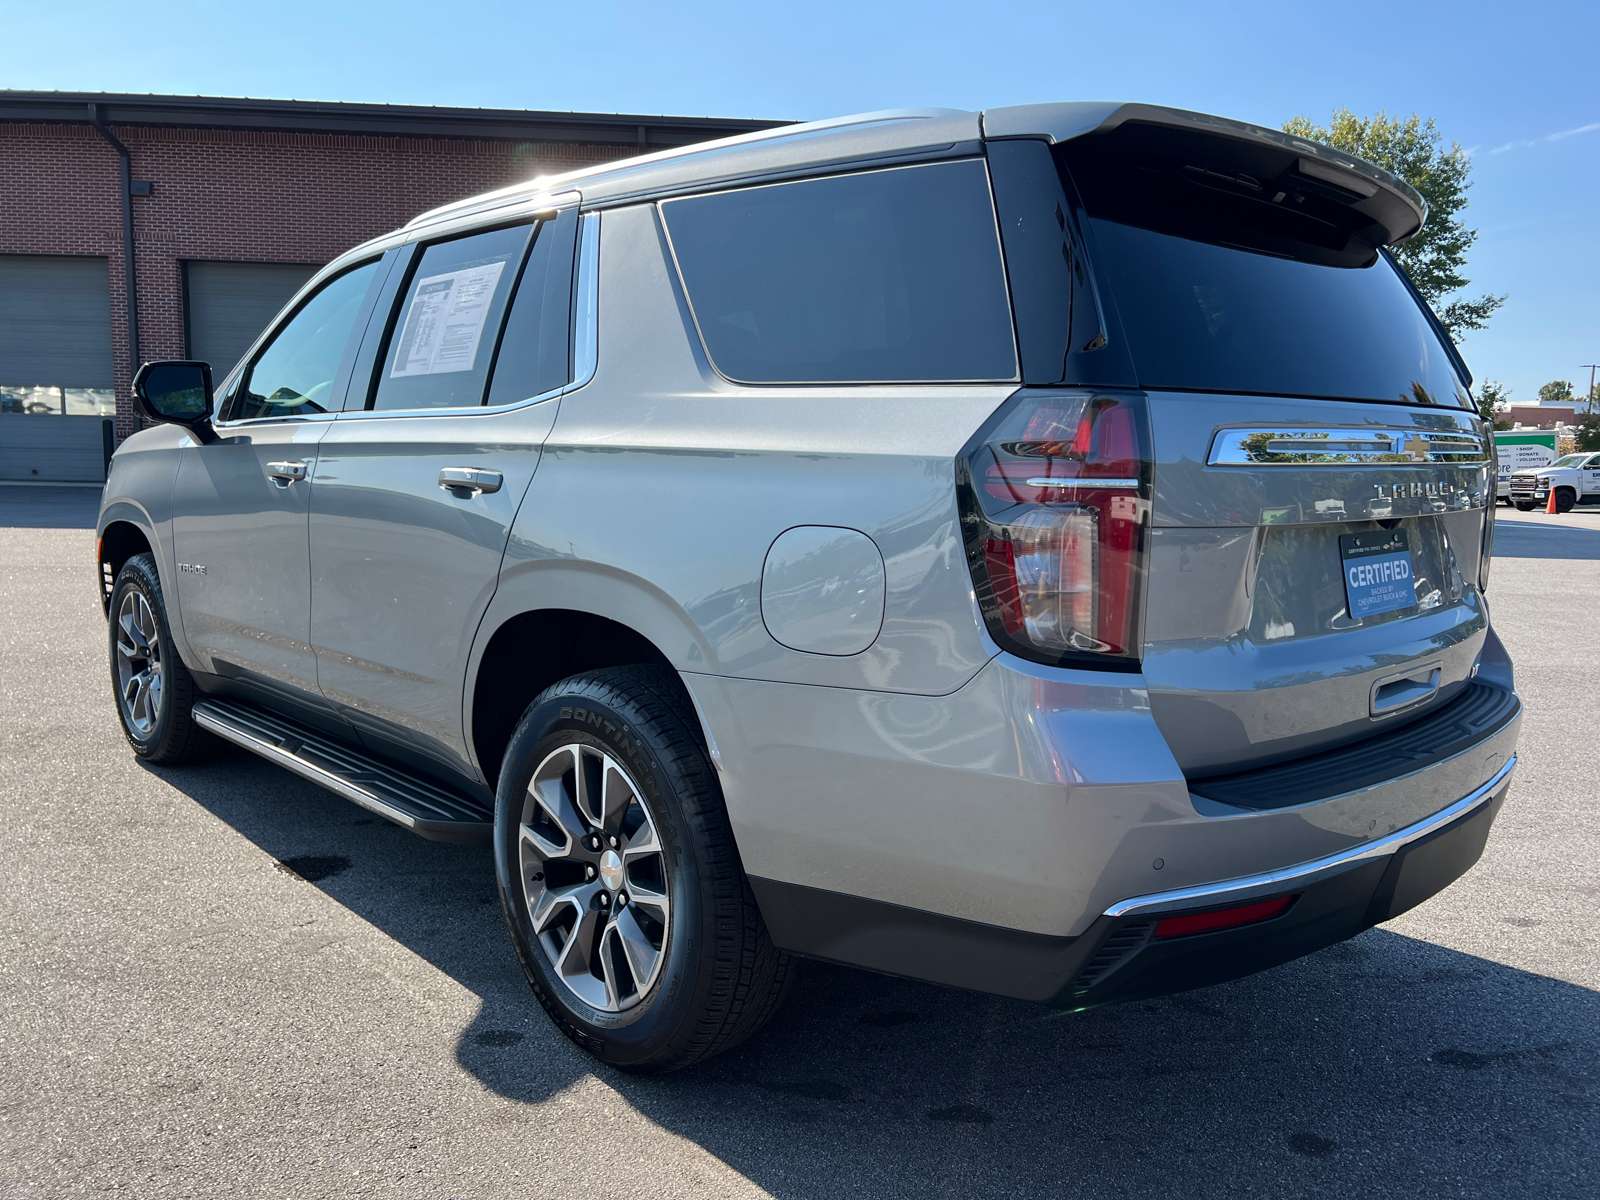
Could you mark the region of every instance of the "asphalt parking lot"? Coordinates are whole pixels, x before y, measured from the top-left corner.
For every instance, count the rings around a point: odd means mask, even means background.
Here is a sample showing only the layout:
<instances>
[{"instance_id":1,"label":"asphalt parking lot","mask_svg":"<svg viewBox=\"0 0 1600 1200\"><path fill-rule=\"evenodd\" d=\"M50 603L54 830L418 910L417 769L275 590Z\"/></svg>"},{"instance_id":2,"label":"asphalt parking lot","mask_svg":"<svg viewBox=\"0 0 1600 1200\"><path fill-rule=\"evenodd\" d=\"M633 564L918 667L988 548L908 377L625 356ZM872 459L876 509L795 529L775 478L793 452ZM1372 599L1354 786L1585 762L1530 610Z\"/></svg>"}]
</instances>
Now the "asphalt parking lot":
<instances>
[{"instance_id":1,"label":"asphalt parking lot","mask_svg":"<svg viewBox=\"0 0 1600 1200\"><path fill-rule=\"evenodd\" d=\"M1553 517L1502 510L1490 599L1527 705L1518 776L1482 863L1450 890L1387 926L1266 975L1170 999L1078 1015L811 964L786 1007L757 1040L693 1073L643 1080L598 1067L550 1027L521 977L502 925L488 852L427 843L242 752L188 769L146 769L126 749L113 712L93 567L94 491L0 487L0 712L0 862L0 1195L271 1197L941 1197L1482 1196L1593 1197L1600 1193L1600 810L1594 713L1600 657L1600 508Z\"/></svg>"}]
</instances>

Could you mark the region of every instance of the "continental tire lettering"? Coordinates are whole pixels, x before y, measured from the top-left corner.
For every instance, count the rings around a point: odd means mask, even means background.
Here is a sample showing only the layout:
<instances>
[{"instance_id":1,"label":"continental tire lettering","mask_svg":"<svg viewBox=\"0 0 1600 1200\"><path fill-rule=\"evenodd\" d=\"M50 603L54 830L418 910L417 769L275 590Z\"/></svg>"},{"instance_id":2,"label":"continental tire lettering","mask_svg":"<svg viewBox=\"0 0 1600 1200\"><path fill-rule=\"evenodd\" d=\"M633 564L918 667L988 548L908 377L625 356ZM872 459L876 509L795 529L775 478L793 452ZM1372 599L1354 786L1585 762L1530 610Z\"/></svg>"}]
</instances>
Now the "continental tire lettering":
<instances>
[{"instance_id":1,"label":"continental tire lettering","mask_svg":"<svg viewBox=\"0 0 1600 1200\"><path fill-rule=\"evenodd\" d=\"M573 712L573 710L570 706L561 708L559 712L559 719L571 719Z\"/></svg>"}]
</instances>

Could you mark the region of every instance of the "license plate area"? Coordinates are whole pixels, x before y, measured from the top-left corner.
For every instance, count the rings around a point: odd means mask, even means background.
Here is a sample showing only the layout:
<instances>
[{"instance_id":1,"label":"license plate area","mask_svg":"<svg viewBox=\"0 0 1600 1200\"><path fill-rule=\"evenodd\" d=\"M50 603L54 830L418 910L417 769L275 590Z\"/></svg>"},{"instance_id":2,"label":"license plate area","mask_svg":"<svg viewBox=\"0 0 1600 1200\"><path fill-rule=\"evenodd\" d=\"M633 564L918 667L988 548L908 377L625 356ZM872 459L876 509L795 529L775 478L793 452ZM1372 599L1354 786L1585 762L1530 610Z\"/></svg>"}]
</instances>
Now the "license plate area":
<instances>
[{"instance_id":1,"label":"license plate area","mask_svg":"<svg viewBox=\"0 0 1600 1200\"><path fill-rule=\"evenodd\" d=\"M1418 608L1412 559L1406 530L1397 528L1342 535L1339 540L1342 573L1349 616L1356 621L1384 613Z\"/></svg>"}]
</instances>

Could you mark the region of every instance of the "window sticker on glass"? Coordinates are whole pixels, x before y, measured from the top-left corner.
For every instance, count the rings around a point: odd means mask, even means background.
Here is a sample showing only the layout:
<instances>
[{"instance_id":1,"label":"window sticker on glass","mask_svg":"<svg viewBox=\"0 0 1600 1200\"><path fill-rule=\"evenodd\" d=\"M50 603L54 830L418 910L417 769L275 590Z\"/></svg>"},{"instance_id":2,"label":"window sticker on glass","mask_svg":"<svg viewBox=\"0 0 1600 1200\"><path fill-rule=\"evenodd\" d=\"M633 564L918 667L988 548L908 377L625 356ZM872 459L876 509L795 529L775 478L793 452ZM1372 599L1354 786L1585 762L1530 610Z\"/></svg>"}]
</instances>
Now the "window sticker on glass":
<instances>
[{"instance_id":1,"label":"window sticker on glass","mask_svg":"<svg viewBox=\"0 0 1600 1200\"><path fill-rule=\"evenodd\" d=\"M1356 620L1394 610L1417 607L1417 598L1407 537L1403 530L1395 529L1344 535L1339 538L1349 615Z\"/></svg>"},{"instance_id":2,"label":"window sticker on glass","mask_svg":"<svg viewBox=\"0 0 1600 1200\"><path fill-rule=\"evenodd\" d=\"M492 299L505 264L503 260L419 280L406 318L390 377L406 377L472 370Z\"/></svg>"}]
</instances>

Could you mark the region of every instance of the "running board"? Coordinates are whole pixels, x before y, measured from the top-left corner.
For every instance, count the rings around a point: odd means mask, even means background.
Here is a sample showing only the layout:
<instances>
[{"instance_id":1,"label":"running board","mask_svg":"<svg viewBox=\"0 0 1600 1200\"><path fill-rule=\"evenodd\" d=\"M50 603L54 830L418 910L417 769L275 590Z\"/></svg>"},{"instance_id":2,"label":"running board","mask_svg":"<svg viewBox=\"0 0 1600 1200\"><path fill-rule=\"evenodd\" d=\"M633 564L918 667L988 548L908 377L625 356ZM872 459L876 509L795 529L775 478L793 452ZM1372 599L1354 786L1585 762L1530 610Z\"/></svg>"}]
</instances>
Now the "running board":
<instances>
[{"instance_id":1,"label":"running board","mask_svg":"<svg viewBox=\"0 0 1600 1200\"><path fill-rule=\"evenodd\" d=\"M411 773L289 719L244 702L212 697L194 704L192 717L201 727L428 839L452 843L487 846L492 842L493 808L460 792Z\"/></svg>"}]
</instances>

